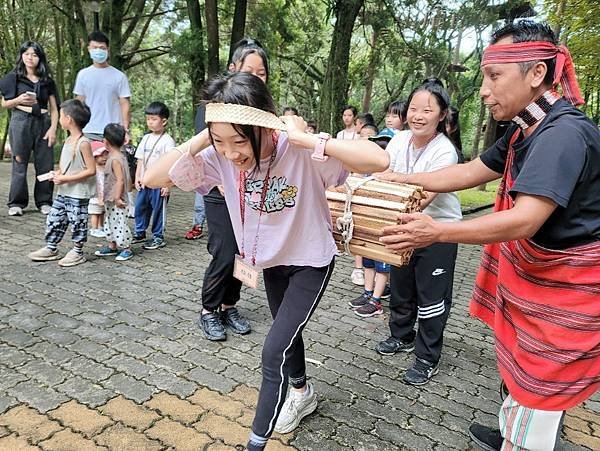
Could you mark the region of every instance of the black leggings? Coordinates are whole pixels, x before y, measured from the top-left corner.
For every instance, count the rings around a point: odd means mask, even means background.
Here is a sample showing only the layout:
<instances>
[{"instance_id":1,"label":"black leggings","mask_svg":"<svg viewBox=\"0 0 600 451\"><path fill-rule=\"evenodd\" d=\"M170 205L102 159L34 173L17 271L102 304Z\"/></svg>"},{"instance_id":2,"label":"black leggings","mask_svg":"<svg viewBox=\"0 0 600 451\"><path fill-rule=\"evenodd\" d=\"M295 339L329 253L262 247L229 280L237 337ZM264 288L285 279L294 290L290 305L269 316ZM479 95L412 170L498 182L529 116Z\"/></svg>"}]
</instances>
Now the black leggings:
<instances>
[{"instance_id":1,"label":"black leggings","mask_svg":"<svg viewBox=\"0 0 600 451\"><path fill-rule=\"evenodd\" d=\"M263 377L256 410L249 449L260 449L265 446L266 440L272 433L287 393L288 377L295 388L302 388L306 383L306 370L302 332L322 297L334 268L334 260L327 266L318 268L293 266L279 266L263 270L265 286L270 309L274 320L265 340L262 352L262 371Z\"/></svg>"}]
</instances>

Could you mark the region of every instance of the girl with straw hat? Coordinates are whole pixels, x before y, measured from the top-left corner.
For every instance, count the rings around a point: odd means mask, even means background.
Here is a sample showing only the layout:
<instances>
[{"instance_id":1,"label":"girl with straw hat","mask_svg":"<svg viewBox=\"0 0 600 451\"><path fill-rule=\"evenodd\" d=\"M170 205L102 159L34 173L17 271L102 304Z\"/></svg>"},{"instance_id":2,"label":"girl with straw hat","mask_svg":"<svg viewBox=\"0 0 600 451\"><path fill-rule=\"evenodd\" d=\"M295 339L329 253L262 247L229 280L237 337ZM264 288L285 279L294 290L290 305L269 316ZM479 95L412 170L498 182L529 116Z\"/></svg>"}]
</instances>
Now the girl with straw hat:
<instances>
[{"instance_id":1,"label":"girl with straw hat","mask_svg":"<svg viewBox=\"0 0 600 451\"><path fill-rule=\"evenodd\" d=\"M147 186L162 186L166 183L173 183L183 189L205 193L217 185L222 185L240 252L236 260L236 274L245 284L256 287L261 269L273 322L265 341L262 353L262 383L248 447L250 451L263 449L273 430L285 434L296 428L301 419L315 410L317 403L313 387L307 382L302 332L321 299L334 267L336 249L325 191L328 186L343 184L349 172L370 173L385 170L389 165L389 155L372 142L330 139L328 134L313 135L305 132L306 122L298 116L276 117L272 98L265 84L253 75L239 72L215 78L209 84L206 91L206 120L208 128L168 154L147 173L144 182ZM289 397L285 401L288 381L293 385Z\"/></svg>"}]
</instances>

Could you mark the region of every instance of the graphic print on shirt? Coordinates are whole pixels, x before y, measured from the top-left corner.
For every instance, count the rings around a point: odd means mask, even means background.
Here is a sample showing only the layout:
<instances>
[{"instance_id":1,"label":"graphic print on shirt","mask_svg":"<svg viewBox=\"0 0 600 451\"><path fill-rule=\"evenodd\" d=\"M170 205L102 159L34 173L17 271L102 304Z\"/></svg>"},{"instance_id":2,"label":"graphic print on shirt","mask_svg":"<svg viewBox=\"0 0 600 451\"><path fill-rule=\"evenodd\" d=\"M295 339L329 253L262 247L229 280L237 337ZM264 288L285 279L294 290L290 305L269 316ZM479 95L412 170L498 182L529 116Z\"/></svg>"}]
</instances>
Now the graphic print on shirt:
<instances>
[{"instance_id":1,"label":"graphic print on shirt","mask_svg":"<svg viewBox=\"0 0 600 451\"><path fill-rule=\"evenodd\" d=\"M268 213L272 213L281 211L285 208L293 208L296 204L296 199L298 192L298 186L289 185L286 176L274 176L269 179L268 191L267 190L263 212ZM245 197L246 205L250 206L253 210L259 210L260 206L264 180L261 179L257 180L247 180L245 188Z\"/></svg>"}]
</instances>

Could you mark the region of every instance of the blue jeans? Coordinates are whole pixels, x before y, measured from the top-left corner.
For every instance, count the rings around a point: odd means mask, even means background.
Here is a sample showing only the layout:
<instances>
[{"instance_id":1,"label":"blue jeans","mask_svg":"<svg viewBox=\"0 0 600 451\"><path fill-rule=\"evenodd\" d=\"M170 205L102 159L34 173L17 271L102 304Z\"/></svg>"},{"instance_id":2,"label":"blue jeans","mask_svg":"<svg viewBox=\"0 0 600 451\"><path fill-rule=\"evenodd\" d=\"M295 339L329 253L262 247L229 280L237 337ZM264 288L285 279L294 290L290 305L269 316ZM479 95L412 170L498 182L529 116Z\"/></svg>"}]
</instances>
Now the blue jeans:
<instances>
[{"instance_id":1,"label":"blue jeans","mask_svg":"<svg viewBox=\"0 0 600 451\"><path fill-rule=\"evenodd\" d=\"M163 211L164 202L165 198L160 195L161 188L154 189L144 188L137 193L135 205L135 234L145 233L152 219L152 229L153 237L158 237L162 238L164 235L164 216L166 212Z\"/></svg>"},{"instance_id":2,"label":"blue jeans","mask_svg":"<svg viewBox=\"0 0 600 451\"><path fill-rule=\"evenodd\" d=\"M206 216L205 212L205 208L204 199L202 195L197 192L195 194L194 208L194 212L193 225L194 226L198 225L202 227L205 221Z\"/></svg>"}]
</instances>

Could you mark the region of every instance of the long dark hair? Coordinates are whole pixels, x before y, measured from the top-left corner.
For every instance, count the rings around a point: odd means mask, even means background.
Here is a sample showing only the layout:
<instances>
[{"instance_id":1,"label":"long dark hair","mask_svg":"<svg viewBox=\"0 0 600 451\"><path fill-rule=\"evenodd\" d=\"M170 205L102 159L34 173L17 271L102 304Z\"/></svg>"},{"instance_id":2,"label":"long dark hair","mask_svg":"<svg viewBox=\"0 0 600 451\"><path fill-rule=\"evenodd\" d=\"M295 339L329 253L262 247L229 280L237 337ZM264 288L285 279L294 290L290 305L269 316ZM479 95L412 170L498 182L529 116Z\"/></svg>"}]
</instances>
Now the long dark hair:
<instances>
[{"instance_id":1,"label":"long dark hair","mask_svg":"<svg viewBox=\"0 0 600 451\"><path fill-rule=\"evenodd\" d=\"M423 81L423 83L415 88L410 94L403 110L403 117L407 117L408 110L413 97L417 92L426 91L434 96L440 108L440 114L445 115L445 119L438 122L436 129L438 132L442 133L448 138L448 134L446 128L446 123L450 101L450 98L441 81L436 78L432 77Z\"/></svg>"},{"instance_id":2,"label":"long dark hair","mask_svg":"<svg viewBox=\"0 0 600 451\"><path fill-rule=\"evenodd\" d=\"M276 109L271 95L265 83L257 77L249 73L243 72L234 72L217 76L210 80L205 88L204 97L205 103L222 103L246 105L272 113L276 115ZM256 163L256 169L260 171L260 162L262 143L262 128L257 126L247 125L231 124L237 133L246 138L249 139ZM211 123L208 124L210 139L214 147L212 135L210 131Z\"/></svg>"},{"instance_id":3,"label":"long dark hair","mask_svg":"<svg viewBox=\"0 0 600 451\"><path fill-rule=\"evenodd\" d=\"M25 41L20 47L18 56L15 67L15 70L18 75L24 77L28 74L23 60L23 54L31 47L39 58L39 62L36 68L36 76L43 80L47 80L50 76L50 70L45 53L41 44L34 41Z\"/></svg>"},{"instance_id":4,"label":"long dark hair","mask_svg":"<svg viewBox=\"0 0 600 451\"><path fill-rule=\"evenodd\" d=\"M257 54L262 60L266 75L267 83L269 78L269 70L268 57L266 52L262 45L258 40L247 37L245 37L236 43L229 64L235 64L239 63L244 64L246 58L251 54Z\"/></svg>"},{"instance_id":5,"label":"long dark hair","mask_svg":"<svg viewBox=\"0 0 600 451\"><path fill-rule=\"evenodd\" d=\"M449 137L451 141L455 147L457 153L458 159L458 163L464 163L465 160L464 155L462 152L462 144L460 128L459 114L459 110L454 106L450 106L447 117L446 122L449 129Z\"/></svg>"}]
</instances>

